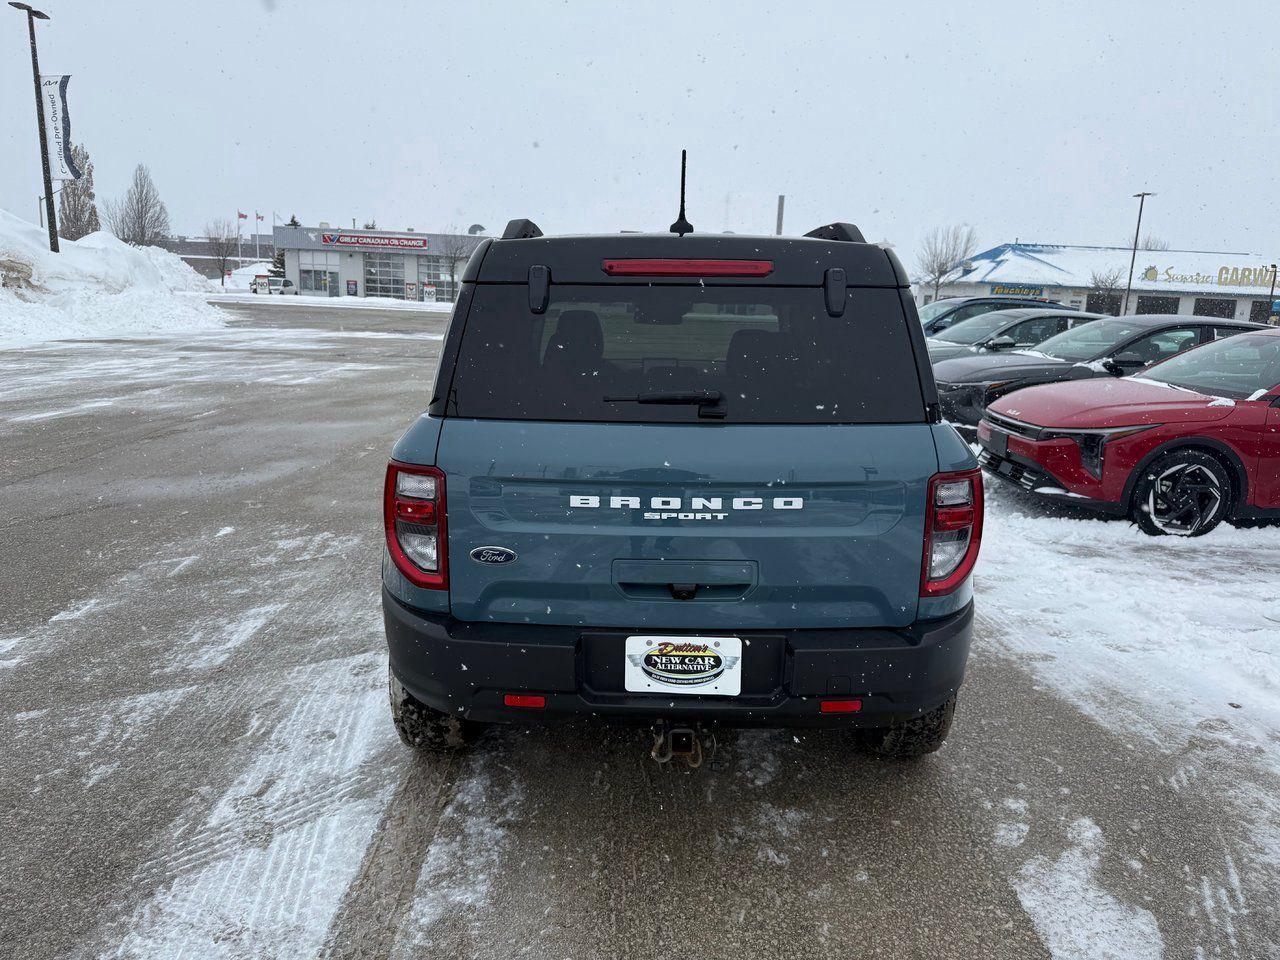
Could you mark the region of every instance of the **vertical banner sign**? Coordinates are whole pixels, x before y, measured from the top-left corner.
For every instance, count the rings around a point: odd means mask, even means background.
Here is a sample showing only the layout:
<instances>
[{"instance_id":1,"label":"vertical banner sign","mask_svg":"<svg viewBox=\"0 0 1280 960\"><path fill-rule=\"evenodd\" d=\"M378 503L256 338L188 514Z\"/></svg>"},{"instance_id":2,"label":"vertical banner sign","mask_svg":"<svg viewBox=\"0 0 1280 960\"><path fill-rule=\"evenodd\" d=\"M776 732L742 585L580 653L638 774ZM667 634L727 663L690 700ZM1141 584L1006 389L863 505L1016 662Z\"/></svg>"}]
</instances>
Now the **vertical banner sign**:
<instances>
[{"instance_id":1,"label":"vertical banner sign","mask_svg":"<svg viewBox=\"0 0 1280 960\"><path fill-rule=\"evenodd\" d=\"M70 75L57 75L40 77L42 107L44 114L49 150L52 180L79 180L83 174L73 162L69 115L67 109L66 94Z\"/></svg>"}]
</instances>

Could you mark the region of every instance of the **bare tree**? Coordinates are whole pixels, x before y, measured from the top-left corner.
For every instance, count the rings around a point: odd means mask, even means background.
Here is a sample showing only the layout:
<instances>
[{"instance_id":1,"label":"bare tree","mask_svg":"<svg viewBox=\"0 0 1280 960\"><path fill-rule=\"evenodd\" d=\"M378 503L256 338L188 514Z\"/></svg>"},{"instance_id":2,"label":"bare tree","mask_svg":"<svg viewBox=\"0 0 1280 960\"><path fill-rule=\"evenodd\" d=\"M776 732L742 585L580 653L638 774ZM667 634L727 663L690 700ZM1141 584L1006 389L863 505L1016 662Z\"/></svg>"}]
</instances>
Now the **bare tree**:
<instances>
[{"instance_id":1,"label":"bare tree","mask_svg":"<svg viewBox=\"0 0 1280 960\"><path fill-rule=\"evenodd\" d=\"M211 221L205 225L205 234L209 244L210 253L219 264L221 281L224 288L228 264L236 254L238 239L235 226L230 219L223 218Z\"/></svg>"},{"instance_id":2,"label":"bare tree","mask_svg":"<svg viewBox=\"0 0 1280 960\"><path fill-rule=\"evenodd\" d=\"M457 277L460 267L469 257L474 245L464 236L460 235L460 226L453 224L447 228L447 232L442 237L436 253L441 263L442 275L448 275L450 282L451 299L457 299Z\"/></svg>"},{"instance_id":3,"label":"bare tree","mask_svg":"<svg viewBox=\"0 0 1280 960\"><path fill-rule=\"evenodd\" d=\"M130 187L119 201L107 201L104 205L104 215L109 229L122 240L135 246L154 245L170 236L170 228L167 210L145 165L139 164L135 169Z\"/></svg>"},{"instance_id":4,"label":"bare tree","mask_svg":"<svg viewBox=\"0 0 1280 960\"><path fill-rule=\"evenodd\" d=\"M66 180L59 195L59 224L61 236L69 240L76 240L101 229L96 203L93 169L87 150L83 145L75 145L72 149L72 156L76 166L83 172L79 180Z\"/></svg>"},{"instance_id":5,"label":"bare tree","mask_svg":"<svg viewBox=\"0 0 1280 960\"><path fill-rule=\"evenodd\" d=\"M1138 250L1169 250L1169 241L1157 236L1153 233L1148 233L1138 245Z\"/></svg>"},{"instance_id":6,"label":"bare tree","mask_svg":"<svg viewBox=\"0 0 1280 960\"><path fill-rule=\"evenodd\" d=\"M1092 290L1102 293L1107 293L1117 290L1122 286L1125 273L1120 266L1106 270L1094 270L1091 274L1089 285Z\"/></svg>"},{"instance_id":7,"label":"bare tree","mask_svg":"<svg viewBox=\"0 0 1280 960\"><path fill-rule=\"evenodd\" d=\"M940 287L945 280L976 252L977 244L976 233L971 226L961 224L944 227L935 227L922 238L921 249L917 262L919 274L918 281L932 286L934 299L937 299Z\"/></svg>"}]
</instances>

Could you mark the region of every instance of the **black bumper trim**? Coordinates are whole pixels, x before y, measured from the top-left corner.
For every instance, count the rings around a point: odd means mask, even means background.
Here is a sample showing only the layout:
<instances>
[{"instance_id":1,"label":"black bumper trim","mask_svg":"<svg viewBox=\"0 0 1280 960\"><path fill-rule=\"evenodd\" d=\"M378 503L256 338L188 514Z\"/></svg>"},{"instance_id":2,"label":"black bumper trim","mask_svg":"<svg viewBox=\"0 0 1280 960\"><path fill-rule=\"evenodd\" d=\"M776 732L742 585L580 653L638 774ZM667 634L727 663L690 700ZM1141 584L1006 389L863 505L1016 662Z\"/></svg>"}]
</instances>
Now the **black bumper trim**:
<instances>
[{"instance_id":1,"label":"black bumper trim","mask_svg":"<svg viewBox=\"0 0 1280 960\"><path fill-rule=\"evenodd\" d=\"M1026 493L1056 503L1103 515L1117 517L1124 516L1126 512L1123 503L1105 501L1071 495L1064 484L1038 465L1012 454L1002 457L983 447L978 456L979 464L987 474ZM1043 492L1042 487L1051 487L1064 491L1063 493Z\"/></svg>"},{"instance_id":2,"label":"black bumper trim","mask_svg":"<svg viewBox=\"0 0 1280 960\"><path fill-rule=\"evenodd\" d=\"M636 694L623 690L622 673L624 637L639 632L697 635L697 631L659 628L602 628L461 621L448 614L417 611L403 604L383 589L383 605L391 669L410 694L436 709L478 720L527 722L574 716L594 716L617 720L696 719L735 724L845 726L882 724L936 707L954 695L962 682L972 634L973 608L971 603L954 615L897 629L713 630L742 637L758 654L743 665L743 694L737 698ZM856 714L822 715L818 700L832 697L860 698L863 710ZM547 697L544 710L504 707L504 693L538 693Z\"/></svg>"}]
</instances>

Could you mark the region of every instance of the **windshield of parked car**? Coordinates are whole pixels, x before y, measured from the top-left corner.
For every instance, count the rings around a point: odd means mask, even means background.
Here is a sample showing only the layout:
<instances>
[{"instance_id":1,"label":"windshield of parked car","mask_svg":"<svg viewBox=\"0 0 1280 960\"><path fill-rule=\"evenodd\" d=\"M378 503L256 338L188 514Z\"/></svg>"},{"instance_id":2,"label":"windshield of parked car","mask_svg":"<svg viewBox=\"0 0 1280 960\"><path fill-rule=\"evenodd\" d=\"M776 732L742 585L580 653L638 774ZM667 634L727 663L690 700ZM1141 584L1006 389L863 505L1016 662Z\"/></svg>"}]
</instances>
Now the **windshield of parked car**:
<instances>
[{"instance_id":1,"label":"windshield of parked car","mask_svg":"<svg viewBox=\"0 0 1280 960\"><path fill-rule=\"evenodd\" d=\"M492 419L611 422L759 423L878 423L924 422L923 390L911 347L909 322L896 289L850 289L842 318L828 315L822 288L564 285L556 288L545 314L531 314L525 285L478 284L467 319L452 385L451 407L457 416Z\"/></svg>"},{"instance_id":2,"label":"windshield of parked car","mask_svg":"<svg viewBox=\"0 0 1280 960\"><path fill-rule=\"evenodd\" d=\"M1103 356L1117 344L1147 327L1122 319L1098 320L1074 328L1047 339L1038 345L1031 353L1044 355L1055 359L1077 362L1089 361Z\"/></svg>"},{"instance_id":3,"label":"windshield of parked car","mask_svg":"<svg viewBox=\"0 0 1280 960\"><path fill-rule=\"evenodd\" d=\"M932 339L960 344L974 344L982 341L1014 321L1014 317L1003 311L997 311L978 316L955 324L944 331L934 335Z\"/></svg>"},{"instance_id":4,"label":"windshield of parked car","mask_svg":"<svg viewBox=\"0 0 1280 960\"><path fill-rule=\"evenodd\" d=\"M919 318L922 323L926 323L946 311L952 309L955 305L953 301L941 300L923 306L918 309Z\"/></svg>"},{"instance_id":5,"label":"windshield of parked car","mask_svg":"<svg viewBox=\"0 0 1280 960\"><path fill-rule=\"evenodd\" d=\"M1280 334L1243 334L1214 342L1181 354L1150 368L1139 379L1160 382L1210 395L1236 399L1244 399L1269 390L1280 384Z\"/></svg>"}]
</instances>

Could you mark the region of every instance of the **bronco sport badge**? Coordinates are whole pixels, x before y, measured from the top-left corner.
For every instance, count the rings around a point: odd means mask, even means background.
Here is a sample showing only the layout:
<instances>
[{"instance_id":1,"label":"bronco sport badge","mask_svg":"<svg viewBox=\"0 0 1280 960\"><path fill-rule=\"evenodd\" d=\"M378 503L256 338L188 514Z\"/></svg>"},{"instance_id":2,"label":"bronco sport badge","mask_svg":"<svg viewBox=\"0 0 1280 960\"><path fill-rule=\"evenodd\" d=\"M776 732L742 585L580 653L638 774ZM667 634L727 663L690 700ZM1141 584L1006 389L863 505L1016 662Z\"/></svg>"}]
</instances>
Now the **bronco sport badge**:
<instances>
[{"instance_id":1,"label":"bronco sport badge","mask_svg":"<svg viewBox=\"0 0 1280 960\"><path fill-rule=\"evenodd\" d=\"M803 510L804 497L762 497L750 496L728 497L719 496L707 497L696 496L689 498L658 496L648 498L647 503L637 496L611 496L606 498L596 495L569 495L569 507L583 509L644 510L643 520L724 520L734 511L789 510Z\"/></svg>"}]
</instances>

